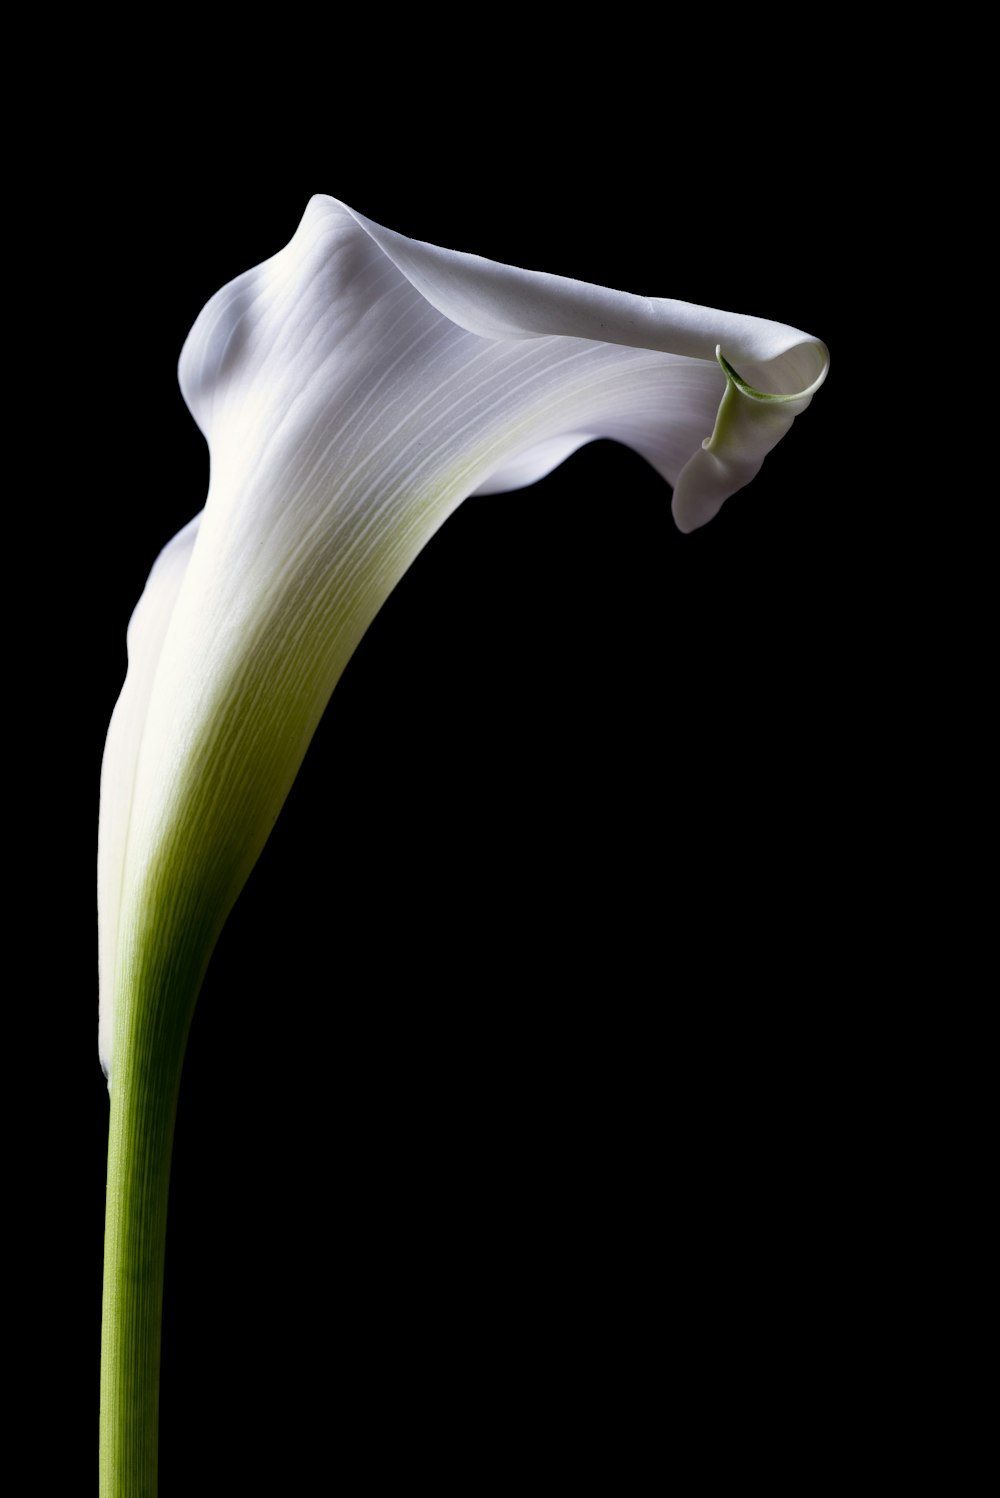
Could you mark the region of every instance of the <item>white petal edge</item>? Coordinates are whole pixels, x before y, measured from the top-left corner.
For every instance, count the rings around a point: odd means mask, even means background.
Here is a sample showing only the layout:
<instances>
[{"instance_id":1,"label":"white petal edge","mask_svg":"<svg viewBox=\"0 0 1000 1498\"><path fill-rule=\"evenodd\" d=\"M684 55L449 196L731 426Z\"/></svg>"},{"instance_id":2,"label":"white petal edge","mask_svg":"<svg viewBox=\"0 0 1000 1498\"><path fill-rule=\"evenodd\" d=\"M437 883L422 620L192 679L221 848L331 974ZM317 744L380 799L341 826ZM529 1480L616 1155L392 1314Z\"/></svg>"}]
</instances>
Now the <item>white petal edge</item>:
<instances>
[{"instance_id":1,"label":"white petal edge","mask_svg":"<svg viewBox=\"0 0 1000 1498\"><path fill-rule=\"evenodd\" d=\"M170 619L189 563L202 517L198 514L173 538L158 556L127 628L128 667L125 682L111 717L102 764L100 799L100 835L98 853L99 955L99 1055L104 1074L110 1079L113 1038L113 992L122 878L133 791L145 723L157 667Z\"/></svg>"}]
</instances>

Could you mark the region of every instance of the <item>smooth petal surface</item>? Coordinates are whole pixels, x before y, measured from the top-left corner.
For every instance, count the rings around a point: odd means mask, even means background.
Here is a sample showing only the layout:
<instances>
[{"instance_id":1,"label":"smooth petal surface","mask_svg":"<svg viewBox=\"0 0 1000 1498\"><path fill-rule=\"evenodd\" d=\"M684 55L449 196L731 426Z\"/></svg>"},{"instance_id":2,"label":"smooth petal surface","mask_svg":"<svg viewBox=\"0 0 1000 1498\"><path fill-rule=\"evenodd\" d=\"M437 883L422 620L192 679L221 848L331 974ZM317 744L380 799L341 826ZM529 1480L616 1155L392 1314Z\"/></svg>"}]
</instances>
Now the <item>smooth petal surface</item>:
<instances>
[{"instance_id":1,"label":"smooth petal surface","mask_svg":"<svg viewBox=\"0 0 1000 1498\"><path fill-rule=\"evenodd\" d=\"M415 243L376 225L331 198L316 197L287 248L222 289L203 310L182 351L181 390L211 449L211 482L204 515L176 537L158 561L129 630L129 675L109 733L102 783L100 862L102 1062L112 1067L115 995L129 986L143 928L155 919L164 930L197 927L204 960L270 831L338 677L375 613L428 539L465 497L533 483L586 441L608 436L637 450L674 486L673 510L681 530L695 529L751 477L826 376L824 345L787 326L672 301L639 297Z\"/></svg>"}]
</instances>

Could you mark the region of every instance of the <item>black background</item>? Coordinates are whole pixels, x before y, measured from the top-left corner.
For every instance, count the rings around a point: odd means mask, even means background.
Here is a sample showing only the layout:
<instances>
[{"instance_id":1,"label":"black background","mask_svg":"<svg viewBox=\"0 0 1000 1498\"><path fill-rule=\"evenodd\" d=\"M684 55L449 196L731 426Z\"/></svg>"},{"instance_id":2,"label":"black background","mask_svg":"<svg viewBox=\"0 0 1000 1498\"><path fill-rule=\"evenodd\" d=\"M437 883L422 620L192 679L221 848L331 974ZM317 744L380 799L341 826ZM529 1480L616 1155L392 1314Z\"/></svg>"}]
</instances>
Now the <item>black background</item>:
<instances>
[{"instance_id":1,"label":"black background","mask_svg":"<svg viewBox=\"0 0 1000 1498\"><path fill-rule=\"evenodd\" d=\"M59 1230L79 1244L78 1275L53 1275L53 1303L83 1304L80 1450L95 1449L107 1096L97 1062L93 856L102 737L125 671L124 628L157 551L203 503L208 460L176 388L176 359L191 321L218 286L287 243L311 193L324 190L409 236L595 282L775 317L825 339L834 356L831 378L753 483L705 530L683 538L669 516L669 490L634 454L606 442L585 448L537 487L466 503L427 548L382 611L346 672L270 842L223 934L194 1021L178 1116L164 1300L162 1492L307 1491L346 1469L515 1474L530 1439L542 1436L546 1471L570 1453L619 1482L664 1422L707 1434L721 1401L744 1445L770 1439L731 1391L761 1382L809 1423L793 1372L830 1338L846 1292L829 1274L828 1200L840 1177L832 1110L846 1027L835 1002L851 896L830 877L831 853L850 837L850 771L864 723L847 623L865 581L846 484L853 454L842 394L836 163L820 133L793 154L709 146L656 100L641 116L579 102L506 125L511 101L484 103L470 83L457 110L415 114L387 98L363 123L340 98L307 124L266 114L155 135L131 94L88 139L62 219L74 324L66 397L75 417L77 492L61 543L80 638L64 777L75 924L57 963L74 1006L65 1036L80 1129L53 1175L74 1205ZM712 89L691 84L701 123L716 115ZM141 169L125 147L131 128L142 136Z\"/></svg>"}]
</instances>

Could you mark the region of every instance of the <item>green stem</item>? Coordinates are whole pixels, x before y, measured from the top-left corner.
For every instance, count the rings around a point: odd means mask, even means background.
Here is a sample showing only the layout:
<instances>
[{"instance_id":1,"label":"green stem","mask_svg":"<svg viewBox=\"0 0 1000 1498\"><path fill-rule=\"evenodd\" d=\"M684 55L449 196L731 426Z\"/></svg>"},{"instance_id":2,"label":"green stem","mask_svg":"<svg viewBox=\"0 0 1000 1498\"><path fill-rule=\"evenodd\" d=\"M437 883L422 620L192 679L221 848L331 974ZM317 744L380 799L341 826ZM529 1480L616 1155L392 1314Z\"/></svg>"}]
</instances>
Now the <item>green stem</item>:
<instances>
[{"instance_id":1,"label":"green stem","mask_svg":"<svg viewBox=\"0 0 1000 1498\"><path fill-rule=\"evenodd\" d=\"M145 973L145 982L132 982L116 1016L112 1072L107 1187L102 1337L100 1449L100 1498L155 1498L157 1490L158 1408L161 1329L169 1174L181 1069L201 972L180 974L169 956L169 942L159 942L150 962L140 962L132 970Z\"/></svg>"}]
</instances>

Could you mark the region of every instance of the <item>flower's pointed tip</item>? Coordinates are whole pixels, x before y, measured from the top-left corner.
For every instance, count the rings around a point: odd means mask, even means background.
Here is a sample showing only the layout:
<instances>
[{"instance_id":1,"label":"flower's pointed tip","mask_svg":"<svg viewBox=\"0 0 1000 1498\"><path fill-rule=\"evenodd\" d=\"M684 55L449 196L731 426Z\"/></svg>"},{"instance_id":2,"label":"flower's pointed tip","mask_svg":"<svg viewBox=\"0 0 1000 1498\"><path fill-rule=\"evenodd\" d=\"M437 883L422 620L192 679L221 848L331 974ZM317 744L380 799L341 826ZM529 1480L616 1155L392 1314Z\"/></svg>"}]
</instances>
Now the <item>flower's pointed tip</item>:
<instances>
[{"instance_id":1,"label":"flower's pointed tip","mask_svg":"<svg viewBox=\"0 0 1000 1498\"><path fill-rule=\"evenodd\" d=\"M795 416L804 411L826 377L829 366L829 352L819 340L805 338L788 350L781 362L752 366L746 373L773 388L760 389L731 364L718 343L714 353L728 383L712 433L692 455L677 478L672 503L672 513L679 530L686 535L710 522L729 498L753 479L766 455L789 428Z\"/></svg>"},{"instance_id":2,"label":"flower's pointed tip","mask_svg":"<svg viewBox=\"0 0 1000 1498\"><path fill-rule=\"evenodd\" d=\"M702 528L718 514L727 496L725 492L713 491L713 486L697 483L698 468L693 476L689 471L692 467L689 463L684 483L678 481L671 504L671 511L678 530L686 535Z\"/></svg>"}]
</instances>

